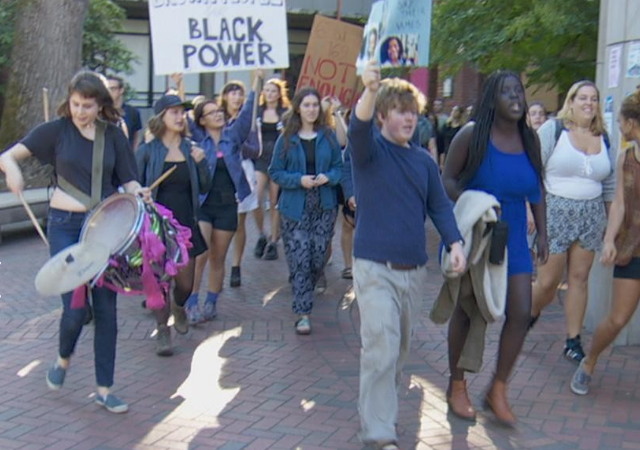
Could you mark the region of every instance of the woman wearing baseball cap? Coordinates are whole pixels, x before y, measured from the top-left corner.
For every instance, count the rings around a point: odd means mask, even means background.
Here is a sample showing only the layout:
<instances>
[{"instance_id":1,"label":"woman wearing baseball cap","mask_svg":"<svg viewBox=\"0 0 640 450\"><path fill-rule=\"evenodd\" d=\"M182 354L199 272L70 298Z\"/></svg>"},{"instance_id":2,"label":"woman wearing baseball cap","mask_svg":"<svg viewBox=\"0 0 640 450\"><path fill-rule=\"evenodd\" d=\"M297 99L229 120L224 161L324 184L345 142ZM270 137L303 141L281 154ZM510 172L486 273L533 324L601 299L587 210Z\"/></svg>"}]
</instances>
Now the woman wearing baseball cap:
<instances>
[{"instance_id":1,"label":"woman wearing baseball cap","mask_svg":"<svg viewBox=\"0 0 640 450\"><path fill-rule=\"evenodd\" d=\"M192 106L176 95L164 95L154 104L154 116L149 120L148 127L154 138L140 147L136 153L136 159L142 185L150 185L163 173L175 166L174 172L151 193L154 200L172 210L175 218L183 225L191 229L193 246L189 251L189 262L174 277L173 302L165 302L166 307L155 312L158 326L156 353L160 356L169 356L173 353L170 330L167 325L170 313L174 315L174 329L181 334L188 332L188 323L184 309L184 305L192 290L195 267L195 257L208 249L197 227L197 219L199 195L208 191L211 178L204 152L186 137L187 121L185 111Z\"/></svg>"}]
</instances>

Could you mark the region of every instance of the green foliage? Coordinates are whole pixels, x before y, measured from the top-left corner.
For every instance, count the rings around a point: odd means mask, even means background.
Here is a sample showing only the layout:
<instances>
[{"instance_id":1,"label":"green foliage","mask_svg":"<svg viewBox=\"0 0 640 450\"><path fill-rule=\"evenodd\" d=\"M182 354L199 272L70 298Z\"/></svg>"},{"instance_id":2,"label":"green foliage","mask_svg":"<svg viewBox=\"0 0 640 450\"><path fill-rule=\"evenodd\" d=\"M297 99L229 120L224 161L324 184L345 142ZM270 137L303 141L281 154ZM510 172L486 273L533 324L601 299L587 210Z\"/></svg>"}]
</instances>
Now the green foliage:
<instances>
[{"instance_id":1,"label":"green foliage","mask_svg":"<svg viewBox=\"0 0 640 450\"><path fill-rule=\"evenodd\" d=\"M408 79L411 69L410 67L382 67L381 70L381 78L391 78L396 77L404 79Z\"/></svg>"},{"instance_id":2,"label":"green foliage","mask_svg":"<svg viewBox=\"0 0 640 450\"><path fill-rule=\"evenodd\" d=\"M84 26L82 57L83 66L100 73L132 73L131 63L136 60L135 55L124 46L122 42L115 37L115 33L122 30L122 22L126 17L125 11L111 0L90 0L89 11Z\"/></svg>"},{"instance_id":3,"label":"green foliage","mask_svg":"<svg viewBox=\"0 0 640 450\"><path fill-rule=\"evenodd\" d=\"M0 70L2 70L8 66L12 47L17 0L0 0Z\"/></svg>"},{"instance_id":4,"label":"green foliage","mask_svg":"<svg viewBox=\"0 0 640 450\"><path fill-rule=\"evenodd\" d=\"M432 62L445 69L445 73L455 73L465 63L472 63L484 74L500 69L507 69L527 74L530 85L549 83L564 92L574 82L581 79L594 79L597 48L598 27L600 0L442 0L434 4L432 34Z\"/></svg>"}]
</instances>

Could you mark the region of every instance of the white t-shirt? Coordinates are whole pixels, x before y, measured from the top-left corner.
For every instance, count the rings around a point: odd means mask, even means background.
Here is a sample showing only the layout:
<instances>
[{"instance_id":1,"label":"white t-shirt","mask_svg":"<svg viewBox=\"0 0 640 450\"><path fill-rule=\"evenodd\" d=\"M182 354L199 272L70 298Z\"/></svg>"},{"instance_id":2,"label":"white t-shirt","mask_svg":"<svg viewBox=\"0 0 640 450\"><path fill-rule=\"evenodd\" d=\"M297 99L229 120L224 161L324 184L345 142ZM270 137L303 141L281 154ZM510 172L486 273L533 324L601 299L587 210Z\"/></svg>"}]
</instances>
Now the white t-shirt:
<instances>
[{"instance_id":1,"label":"white t-shirt","mask_svg":"<svg viewBox=\"0 0 640 450\"><path fill-rule=\"evenodd\" d=\"M545 187L548 192L554 195L577 200L590 200L602 196L602 182L611 172L611 165L604 139L600 136L601 148L599 153L591 155L586 154L572 145L568 133L565 129L561 134L554 150L545 167Z\"/></svg>"}]
</instances>

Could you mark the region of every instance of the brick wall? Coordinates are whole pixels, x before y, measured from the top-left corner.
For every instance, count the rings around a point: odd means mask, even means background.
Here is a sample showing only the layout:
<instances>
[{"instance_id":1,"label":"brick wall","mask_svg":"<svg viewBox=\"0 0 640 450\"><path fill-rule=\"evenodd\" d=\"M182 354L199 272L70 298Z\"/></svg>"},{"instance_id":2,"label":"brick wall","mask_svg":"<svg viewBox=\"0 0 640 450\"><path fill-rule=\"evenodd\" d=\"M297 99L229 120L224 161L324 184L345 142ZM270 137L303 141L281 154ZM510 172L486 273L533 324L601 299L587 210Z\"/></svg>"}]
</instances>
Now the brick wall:
<instances>
[{"instance_id":1,"label":"brick wall","mask_svg":"<svg viewBox=\"0 0 640 450\"><path fill-rule=\"evenodd\" d=\"M445 97L444 87L445 77L441 75L437 75L437 85L435 98L442 98L444 101L444 110L448 113L454 105L458 105L464 108L470 105L475 105L481 90L484 77L469 65L465 65L453 78L452 89L451 96Z\"/></svg>"}]
</instances>

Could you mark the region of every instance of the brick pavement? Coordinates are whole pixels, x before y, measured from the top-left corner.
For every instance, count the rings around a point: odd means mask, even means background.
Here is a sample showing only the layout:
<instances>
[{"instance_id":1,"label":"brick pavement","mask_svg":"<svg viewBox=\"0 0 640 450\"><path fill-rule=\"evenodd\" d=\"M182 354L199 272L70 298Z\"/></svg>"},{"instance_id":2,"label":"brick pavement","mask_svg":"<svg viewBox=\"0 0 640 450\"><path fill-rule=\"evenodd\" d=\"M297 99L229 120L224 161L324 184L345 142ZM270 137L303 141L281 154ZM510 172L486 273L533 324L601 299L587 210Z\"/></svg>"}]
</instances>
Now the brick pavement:
<instances>
[{"instance_id":1,"label":"brick pavement","mask_svg":"<svg viewBox=\"0 0 640 450\"><path fill-rule=\"evenodd\" d=\"M250 230L243 270L243 286L234 290L226 287L219 302L219 317L214 322L195 328L186 336L174 336L176 355L162 359L154 355L154 319L139 307L139 297L119 299L119 336L115 392L130 403L131 411L124 415L112 415L93 404L92 326L85 328L63 390L47 391L43 373L52 361L57 345L59 298L38 296L32 284L35 274L46 258L46 250L34 232L7 233L0 249L0 449L360 449L356 405L358 382L358 310L349 291L350 284L339 277L342 266L338 236L334 241L335 256L327 270L329 289L317 299L313 315L313 334L308 337L295 336L284 257L276 261L258 261L251 253L256 231ZM446 327L431 324L426 314L439 288L441 279L432 261L424 311L417 319L416 333L402 388L399 419L400 445L403 449L531 448L554 449L640 448L640 347L619 347L605 353L593 382L593 393L583 399L570 393L568 383L575 367L562 359L562 311L555 303L530 335L511 382L510 398L521 423L514 432L499 426L482 410L475 425L447 416L444 395L447 381ZM483 372L468 377L472 400L479 407L494 366L499 326L490 326Z\"/></svg>"}]
</instances>

